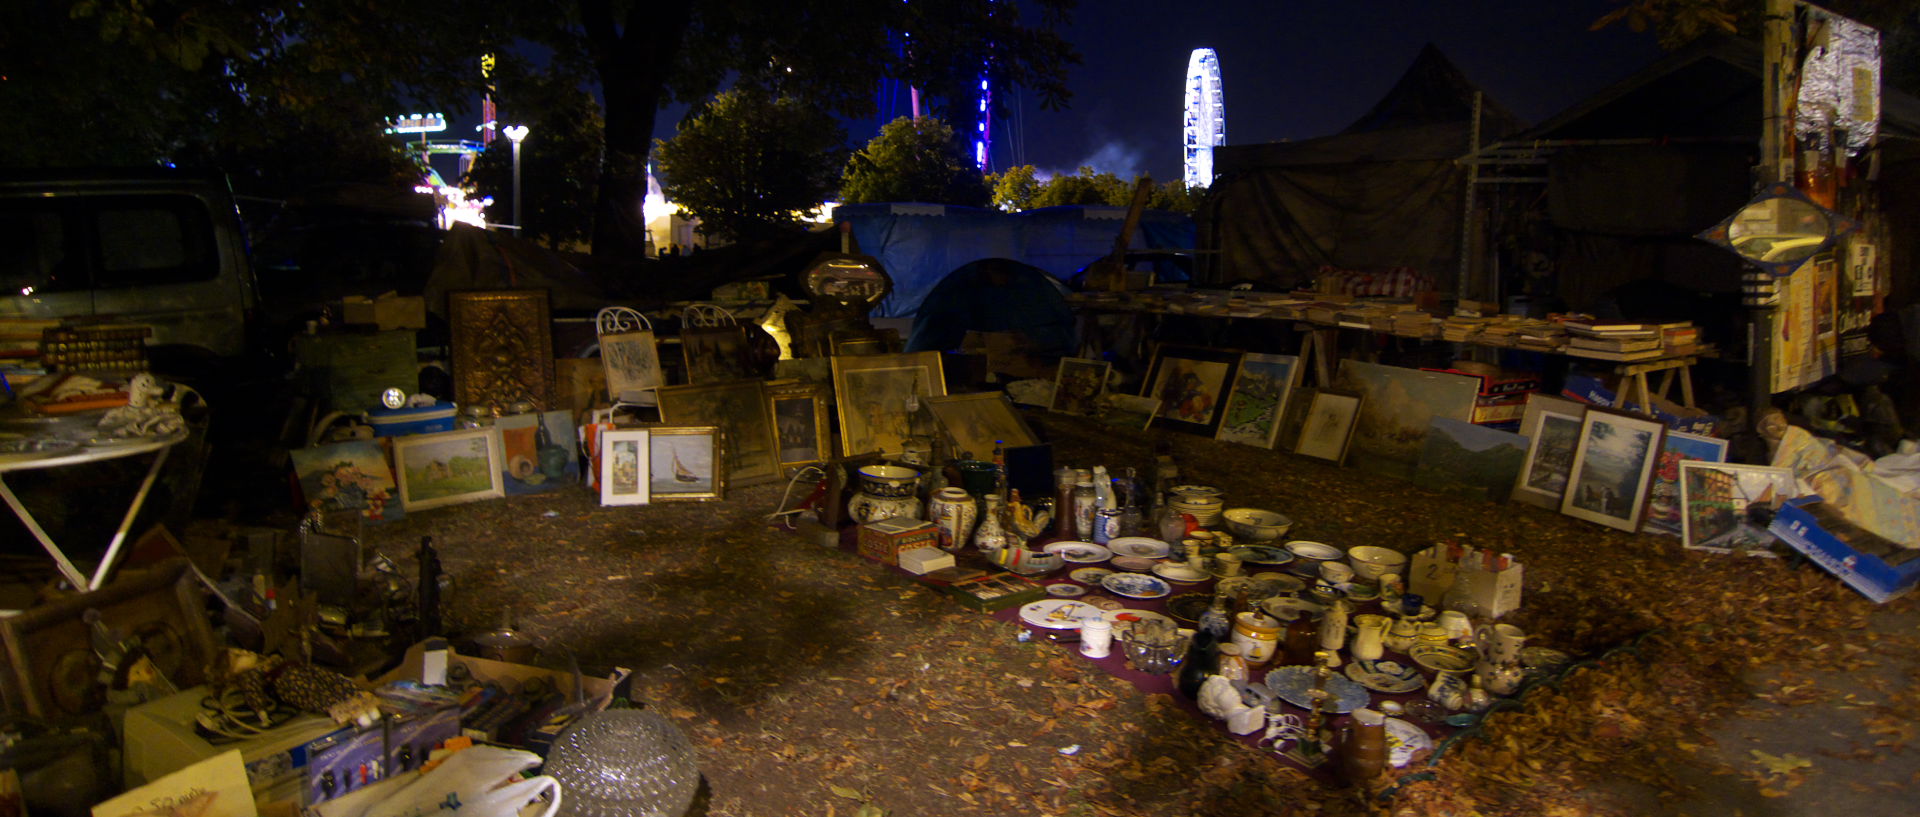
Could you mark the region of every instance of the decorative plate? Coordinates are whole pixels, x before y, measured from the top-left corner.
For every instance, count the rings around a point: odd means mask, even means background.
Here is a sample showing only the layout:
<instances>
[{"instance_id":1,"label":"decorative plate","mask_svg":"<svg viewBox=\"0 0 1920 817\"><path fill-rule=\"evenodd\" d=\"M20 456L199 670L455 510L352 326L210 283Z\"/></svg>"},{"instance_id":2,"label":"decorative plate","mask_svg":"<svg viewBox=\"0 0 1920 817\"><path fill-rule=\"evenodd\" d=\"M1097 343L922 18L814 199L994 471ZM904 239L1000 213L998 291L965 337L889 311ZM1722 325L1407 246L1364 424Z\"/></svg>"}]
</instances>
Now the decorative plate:
<instances>
[{"instance_id":1,"label":"decorative plate","mask_svg":"<svg viewBox=\"0 0 1920 817\"><path fill-rule=\"evenodd\" d=\"M1114 554L1107 548L1094 543L1079 541L1060 541L1045 545L1043 550L1048 553L1058 554L1068 563L1090 564L1107 561Z\"/></svg>"},{"instance_id":2,"label":"decorative plate","mask_svg":"<svg viewBox=\"0 0 1920 817\"><path fill-rule=\"evenodd\" d=\"M1073 570L1068 575L1073 580L1088 585L1098 585L1105 576L1115 572L1111 569L1098 567L1087 567Z\"/></svg>"},{"instance_id":3,"label":"decorative plate","mask_svg":"<svg viewBox=\"0 0 1920 817\"><path fill-rule=\"evenodd\" d=\"M22 438L16 439L0 440L0 462L10 462L31 460L57 456L71 453L81 445L77 441L62 439L48 439Z\"/></svg>"},{"instance_id":4,"label":"decorative plate","mask_svg":"<svg viewBox=\"0 0 1920 817\"><path fill-rule=\"evenodd\" d=\"M1065 599L1044 599L1026 604L1020 608L1019 616L1022 621L1033 626L1049 629L1077 629L1082 619L1099 616L1103 613L1097 608L1080 601Z\"/></svg>"},{"instance_id":5,"label":"decorative plate","mask_svg":"<svg viewBox=\"0 0 1920 817\"><path fill-rule=\"evenodd\" d=\"M1240 557L1244 563L1254 565L1281 565L1294 561L1295 555L1281 548L1262 545L1240 545L1231 548L1230 552Z\"/></svg>"},{"instance_id":6,"label":"decorative plate","mask_svg":"<svg viewBox=\"0 0 1920 817\"><path fill-rule=\"evenodd\" d=\"M1171 624L1176 623L1166 615L1152 611L1126 608L1103 611L1103 615L1112 625L1112 630L1115 637L1123 637L1135 623L1148 620L1163 620Z\"/></svg>"},{"instance_id":7,"label":"decorative plate","mask_svg":"<svg viewBox=\"0 0 1920 817\"><path fill-rule=\"evenodd\" d=\"M1295 665L1276 668L1266 674L1265 683L1276 696L1290 704L1303 709L1311 709L1311 696L1316 668L1311 666ZM1322 711L1332 714L1345 714L1368 704L1370 700L1369 692L1359 684L1335 673L1326 679L1324 690L1332 694L1323 704Z\"/></svg>"},{"instance_id":8,"label":"decorative plate","mask_svg":"<svg viewBox=\"0 0 1920 817\"><path fill-rule=\"evenodd\" d=\"M1409 654L1417 664L1426 669L1438 673L1458 673L1473 669L1475 662L1474 653L1464 649L1448 645L1415 645L1410 650Z\"/></svg>"},{"instance_id":9,"label":"decorative plate","mask_svg":"<svg viewBox=\"0 0 1920 817\"><path fill-rule=\"evenodd\" d=\"M1571 657L1565 652L1542 646L1531 646L1522 648L1519 652L1520 661L1524 667L1547 673L1557 672L1571 661Z\"/></svg>"},{"instance_id":10,"label":"decorative plate","mask_svg":"<svg viewBox=\"0 0 1920 817\"><path fill-rule=\"evenodd\" d=\"M1151 569L1154 574L1169 581L1181 583L1195 583L1204 581L1210 578L1209 574L1193 570L1184 564L1171 562L1163 562L1156 565Z\"/></svg>"},{"instance_id":11,"label":"decorative plate","mask_svg":"<svg viewBox=\"0 0 1920 817\"><path fill-rule=\"evenodd\" d=\"M1212 601L1212 593L1186 593L1170 598L1166 603L1166 612L1178 622L1189 625L1197 624L1198 618L1210 608Z\"/></svg>"},{"instance_id":12,"label":"decorative plate","mask_svg":"<svg viewBox=\"0 0 1920 817\"><path fill-rule=\"evenodd\" d=\"M1325 609L1322 605L1292 597L1280 596L1267 599L1261 605L1266 612L1281 620L1290 620L1302 613L1308 615L1310 620L1316 620L1321 617Z\"/></svg>"},{"instance_id":13,"label":"decorative plate","mask_svg":"<svg viewBox=\"0 0 1920 817\"><path fill-rule=\"evenodd\" d=\"M1251 590L1255 581L1249 577L1243 576L1221 577L1215 587L1215 592L1233 595L1242 592L1243 587Z\"/></svg>"},{"instance_id":14,"label":"decorative plate","mask_svg":"<svg viewBox=\"0 0 1920 817\"><path fill-rule=\"evenodd\" d=\"M1131 598L1142 599L1165 597L1170 594L1171 588L1165 581L1150 575L1131 573L1114 573L1103 578L1101 583L1104 588L1118 595Z\"/></svg>"},{"instance_id":15,"label":"decorative plate","mask_svg":"<svg viewBox=\"0 0 1920 817\"><path fill-rule=\"evenodd\" d=\"M1072 598L1084 595L1088 590L1080 584L1062 583L1046 585L1046 592L1051 596L1061 598Z\"/></svg>"},{"instance_id":16,"label":"decorative plate","mask_svg":"<svg viewBox=\"0 0 1920 817\"><path fill-rule=\"evenodd\" d=\"M1181 484L1170 487L1170 493L1175 495L1188 498L1201 497L1219 497L1222 493L1221 489L1213 486L1198 484Z\"/></svg>"},{"instance_id":17,"label":"decorative plate","mask_svg":"<svg viewBox=\"0 0 1920 817\"><path fill-rule=\"evenodd\" d=\"M1159 562L1152 558L1137 556L1114 556L1109 563L1115 568L1122 570L1140 573L1151 571Z\"/></svg>"},{"instance_id":18,"label":"decorative plate","mask_svg":"<svg viewBox=\"0 0 1920 817\"><path fill-rule=\"evenodd\" d=\"M1400 768L1409 764L1417 753L1431 750L1434 744L1430 736L1422 729L1408 721L1396 718L1386 718L1384 722L1389 755L1389 764L1395 768Z\"/></svg>"},{"instance_id":19,"label":"decorative plate","mask_svg":"<svg viewBox=\"0 0 1920 817\"><path fill-rule=\"evenodd\" d=\"M1296 594L1306 588L1306 583L1298 577L1276 572L1264 572L1252 575L1254 597L1263 599L1275 596Z\"/></svg>"},{"instance_id":20,"label":"decorative plate","mask_svg":"<svg viewBox=\"0 0 1920 817\"><path fill-rule=\"evenodd\" d=\"M1285 543L1284 549L1299 559L1326 561L1344 558L1344 552L1339 548L1323 543L1305 540L1296 540Z\"/></svg>"},{"instance_id":21,"label":"decorative plate","mask_svg":"<svg viewBox=\"0 0 1920 817\"><path fill-rule=\"evenodd\" d=\"M1344 670L1347 677L1371 690L1389 694L1399 694L1421 689L1425 684L1425 679L1417 669L1389 660L1372 661L1357 660L1346 663Z\"/></svg>"},{"instance_id":22,"label":"decorative plate","mask_svg":"<svg viewBox=\"0 0 1920 817\"><path fill-rule=\"evenodd\" d=\"M1170 545L1162 540L1138 536L1129 536L1112 539L1107 546L1114 555L1159 558L1169 555Z\"/></svg>"}]
</instances>

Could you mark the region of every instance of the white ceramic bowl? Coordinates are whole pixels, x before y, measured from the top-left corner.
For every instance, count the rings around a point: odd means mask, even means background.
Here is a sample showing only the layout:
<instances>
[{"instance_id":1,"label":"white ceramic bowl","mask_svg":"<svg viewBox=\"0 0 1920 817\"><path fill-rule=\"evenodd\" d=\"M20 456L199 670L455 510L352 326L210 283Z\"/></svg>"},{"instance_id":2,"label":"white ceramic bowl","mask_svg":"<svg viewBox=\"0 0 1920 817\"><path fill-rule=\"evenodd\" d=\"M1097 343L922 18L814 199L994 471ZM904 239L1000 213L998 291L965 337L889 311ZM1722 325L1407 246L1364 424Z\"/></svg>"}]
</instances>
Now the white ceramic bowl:
<instances>
[{"instance_id":1,"label":"white ceramic bowl","mask_svg":"<svg viewBox=\"0 0 1920 817\"><path fill-rule=\"evenodd\" d=\"M1340 559L1344 554L1342 550L1334 546L1323 543L1305 540L1295 540L1284 543L1283 548L1295 555L1297 559L1317 562L1321 562Z\"/></svg>"},{"instance_id":2,"label":"white ceramic bowl","mask_svg":"<svg viewBox=\"0 0 1920 817\"><path fill-rule=\"evenodd\" d=\"M1222 513L1229 531L1240 540L1265 542L1279 539L1291 528L1292 521L1279 513L1255 508L1230 508Z\"/></svg>"},{"instance_id":3,"label":"white ceramic bowl","mask_svg":"<svg viewBox=\"0 0 1920 817\"><path fill-rule=\"evenodd\" d=\"M1385 574L1402 572L1408 560L1406 555L1388 548L1362 545L1352 548L1347 552L1348 560L1356 575L1367 581L1375 581Z\"/></svg>"}]
</instances>

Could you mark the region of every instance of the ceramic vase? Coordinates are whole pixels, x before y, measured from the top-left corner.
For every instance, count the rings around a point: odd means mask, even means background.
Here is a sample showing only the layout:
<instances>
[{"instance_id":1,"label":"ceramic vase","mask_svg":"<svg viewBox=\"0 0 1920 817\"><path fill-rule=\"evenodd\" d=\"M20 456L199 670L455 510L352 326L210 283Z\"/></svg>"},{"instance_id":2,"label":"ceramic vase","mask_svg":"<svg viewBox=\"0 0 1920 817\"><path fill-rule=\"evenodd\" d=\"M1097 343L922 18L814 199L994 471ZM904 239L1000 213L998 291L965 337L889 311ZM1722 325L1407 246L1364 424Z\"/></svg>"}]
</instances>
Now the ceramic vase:
<instances>
[{"instance_id":1,"label":"ceramic vase","mask_svg":"<svg viewBox=\"0 0 1920 817\"><path fill-rule=\"evenodd\" d=\"M977 521L978 511L973 497L962 488L948 487L937 492L928 502L928 517L940 531L941 548L950 551L957 551L970 541Z\"/></svg>"},{"instance_id":2,"label":"ceramic vase","mask_svg":"<svg viewBox=\"0 0 1920 817\"><path fill-rule=\"evenodd\" d=\"M1356 660L1374 661L1380 659L1384 653L1385 640L1390 622L1385 616L1374 614L1364 614L1353 617L1356 630L1354 640L1349 647L1350 655Z\"/></svg>"},{"instance_id":3,"label":"ceramic vase","mask_svg":"<svg viewBox=\"0 0 1920 817\"><path fill-rule=\"evenodd\" d=\"M980 519L973 533L972 542L975 547L984 552L992 553L1016 543L1014 535L1004 525L1004 504L998 495L990 493L985 496Z\"/></svg>"}]
</instances>

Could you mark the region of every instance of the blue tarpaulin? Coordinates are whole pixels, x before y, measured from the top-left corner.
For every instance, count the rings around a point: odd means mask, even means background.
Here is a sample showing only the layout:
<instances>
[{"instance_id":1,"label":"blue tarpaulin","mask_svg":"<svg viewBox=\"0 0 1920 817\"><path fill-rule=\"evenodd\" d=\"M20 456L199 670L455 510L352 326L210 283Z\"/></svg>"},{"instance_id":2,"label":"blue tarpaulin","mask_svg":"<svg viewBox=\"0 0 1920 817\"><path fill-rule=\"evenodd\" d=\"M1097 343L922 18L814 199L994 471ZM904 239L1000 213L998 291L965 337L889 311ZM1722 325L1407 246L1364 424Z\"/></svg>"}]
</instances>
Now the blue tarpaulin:
<instances>
[{"instance_id":1,"label":"blue tarpaulin","mask_svg":"<svg viewBox=\"0 0 1920 817\"><path fill-rule=\"evenodd\" d=\"M951 272L972 261L996 257L1016 260L1039 268L1064 281L1087 264L1110 253L1124 221L1126 207L1064 206L1009 213L991 209L922 204L844 204L834 210L835 221L850 223L860 252L876 257L893 280L893 293L872 313L877 317L913 316L932 289ZM1178 212L1144 210L1130 246L1136 249L1191 249L1196 245L1193 219Z\"/></svg>"}]
</instances>

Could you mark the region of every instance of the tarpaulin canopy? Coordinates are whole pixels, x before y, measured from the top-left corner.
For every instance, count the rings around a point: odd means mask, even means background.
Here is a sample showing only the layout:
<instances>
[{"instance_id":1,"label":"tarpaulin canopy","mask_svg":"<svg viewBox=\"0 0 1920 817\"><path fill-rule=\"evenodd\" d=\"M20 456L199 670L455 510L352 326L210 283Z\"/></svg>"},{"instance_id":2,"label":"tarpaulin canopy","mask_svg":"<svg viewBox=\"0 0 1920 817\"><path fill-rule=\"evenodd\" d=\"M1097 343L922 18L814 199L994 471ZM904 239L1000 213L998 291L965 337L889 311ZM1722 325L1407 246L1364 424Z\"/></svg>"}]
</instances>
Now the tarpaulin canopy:
<instances>
[{"instance_id":1,"label":"tarpaulin canopy","mask_svg":"<svg viewBox=\"0 0 1920 817\"><path fill-rule=\"evenodd\" d=\"M1457 264L1467 169L1455 160L1469 151L1477 89L1439 50L1428 44L1393 88L1366 114L1340 134L1299 142L1222 146L1215 151L1217 177L1200 215L1204 245L1220 253L1207 276L1210 283L1255 281L1287 286L1301 283L1322 265L1361 270L1404 266L1437 276ZM1478 110L1483 143L1520 128L1522 122L1482 93Z\"/></svg>"},{"instance_id":2,"label":"tarpaulin canopy","mask_svg":"<svg viewBox=\"0 0 1920 817\"><path fill-rule=\"evenodd\" d=\"M1029 339L1031 352L1042 356L1070 354L1074 347L1074 316L1065 299L1066 287L1048 272L1032 265L1003 258L991 258L967 263L943 278L928 294L917 311L906 351L958 349L968 331L996 332L1019 331Z\"/></svg>"},{"instance_id":3,"label":"tarpaulin canopy","mask_svg":"<svg viewBox=\"0 0 1920 817\"><path fill-rule=\"evenodd\" d=\"M840 205L834 212L836 222L850 223L860 251L878 258L893 281L893 293L872 313L879 318L913 316L934 287L963 264L986 258L1012 259L1033 266L1063 280L1090 262L1110 253L1124 221L1126 207L1062 206L1012 213L989 209L910 203ZM1131 246L1146 249L1193 249L1195 233L1193 221L1185 214L1150 210L1143 212Z\"/></svg>"}]
</instances>

